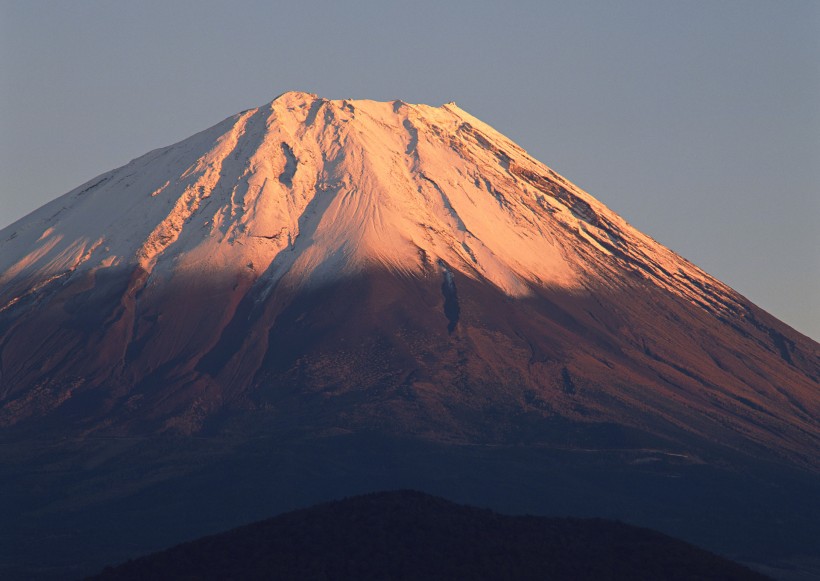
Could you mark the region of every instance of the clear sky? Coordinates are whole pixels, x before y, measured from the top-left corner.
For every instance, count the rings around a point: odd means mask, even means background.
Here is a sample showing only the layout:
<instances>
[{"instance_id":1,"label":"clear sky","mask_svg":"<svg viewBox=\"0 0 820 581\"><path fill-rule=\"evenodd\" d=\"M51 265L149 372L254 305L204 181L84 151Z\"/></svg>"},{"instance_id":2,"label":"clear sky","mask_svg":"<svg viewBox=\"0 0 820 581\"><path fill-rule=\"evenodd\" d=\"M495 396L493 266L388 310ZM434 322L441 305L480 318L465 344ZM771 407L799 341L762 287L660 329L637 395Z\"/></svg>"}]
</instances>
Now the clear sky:
<instances>
[{"instance_id":1,"label":"clear sky","mask_svg":"<svg viewBox=\"0 0 820 581\"><path fill-rule=\"evenodd\" d=\"M329 98L395 99L438 105L451 100L512 138L535 156L621 214L634 225L692 261L800 331L820 340L820 3L816 0L705 0L427 1L138 1L0 1L0 228L92 177L155 148L176 142L241 110L264 104L286 90L304 90Z\"/></svg>"}]
</instances>

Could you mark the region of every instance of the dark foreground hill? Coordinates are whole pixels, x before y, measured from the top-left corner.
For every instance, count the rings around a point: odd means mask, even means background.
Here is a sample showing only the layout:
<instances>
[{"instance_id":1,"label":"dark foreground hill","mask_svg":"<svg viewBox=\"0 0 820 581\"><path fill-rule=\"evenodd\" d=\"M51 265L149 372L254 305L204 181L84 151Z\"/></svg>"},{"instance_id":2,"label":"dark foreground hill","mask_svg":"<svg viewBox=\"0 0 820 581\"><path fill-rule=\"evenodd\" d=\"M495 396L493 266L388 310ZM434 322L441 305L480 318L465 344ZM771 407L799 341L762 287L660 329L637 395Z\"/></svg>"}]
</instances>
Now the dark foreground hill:
<instances>
[{"instance_id":1,"label":"dark foreground hill","mask_svg":"<svg viewBox=\"0 0 820 581\"><path fill-rule=\"evenodd\" d=\"M371 494L323 504L294 512L187 543L111 568L91 579L101 580L174 579L493 579L530 579L575 580L581 579L760 580L767 578L706 551L654 531L605 520L501 515L489 510L460 505L418 492L401 491Z\"/></svg>"}]
</instances>

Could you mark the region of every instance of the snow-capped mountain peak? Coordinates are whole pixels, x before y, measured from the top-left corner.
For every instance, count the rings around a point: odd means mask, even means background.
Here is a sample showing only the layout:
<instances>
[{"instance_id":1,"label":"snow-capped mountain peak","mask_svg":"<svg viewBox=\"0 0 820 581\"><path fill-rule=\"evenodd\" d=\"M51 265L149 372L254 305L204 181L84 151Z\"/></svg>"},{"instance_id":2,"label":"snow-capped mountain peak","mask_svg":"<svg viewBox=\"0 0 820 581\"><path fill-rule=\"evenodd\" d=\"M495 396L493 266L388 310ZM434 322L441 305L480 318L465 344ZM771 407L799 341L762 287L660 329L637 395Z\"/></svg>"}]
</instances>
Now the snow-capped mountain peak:
<instances>
[{"instance_id":1,"label":"snow-capped mountain peak","mask_svg":"<svg viewBox=\"0 0 820 581\"><path fill-rule=\"evenodd\" d=\"M291 283L319 282L375 266L417 275L441 261L469 277L487 280L511 296L526 296L534 285L580 288L586 278L599 276L616 262L644 261L646 255L689 278L703 279L701 272L634 230L596 201L538 162L498 132L449 102L441 107L360 100L326 100L307 93L289 91L267 105L238 114L182 142L152 152L79 187L5 229L0 236L0 285L16 290L15 282L36 274L41 278L66 277L78 270L113 268L137 262L146 273L194 273L231 278L240 273L265 277L271 285L284 278ZM18 297L16 291L4 296L6 303Z\"/></svg>"}]
</instances>

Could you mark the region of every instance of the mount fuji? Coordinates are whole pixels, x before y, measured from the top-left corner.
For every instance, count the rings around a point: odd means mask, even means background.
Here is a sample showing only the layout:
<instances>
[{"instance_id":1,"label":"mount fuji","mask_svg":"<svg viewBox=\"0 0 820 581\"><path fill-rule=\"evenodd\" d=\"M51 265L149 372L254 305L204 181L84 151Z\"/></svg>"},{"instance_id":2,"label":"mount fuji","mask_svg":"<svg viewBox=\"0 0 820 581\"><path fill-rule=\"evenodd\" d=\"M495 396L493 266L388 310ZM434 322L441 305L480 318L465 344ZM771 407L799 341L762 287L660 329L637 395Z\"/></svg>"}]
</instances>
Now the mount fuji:
<instances>
[{"instance_id":1,"label":"mount fuji","mask_svg":"<svg viewBox=\"0 0 820 581\"><path fill-rule=\"evenodd\" d=\"M815 555L820 531L820 347L630 224L493 129L450 102L438 108L395 101L332 100L294 91L93 179L0 231L0 463L4 507L13 521L1 566L29 573L45 529L54 537L50 570L74 572L318 501L371 490L410 487L505 511L616 517L660 529L715 550L750 560ZM100 554L78 558L77 547L94 542Z\"/></svg>"}]
</instances>

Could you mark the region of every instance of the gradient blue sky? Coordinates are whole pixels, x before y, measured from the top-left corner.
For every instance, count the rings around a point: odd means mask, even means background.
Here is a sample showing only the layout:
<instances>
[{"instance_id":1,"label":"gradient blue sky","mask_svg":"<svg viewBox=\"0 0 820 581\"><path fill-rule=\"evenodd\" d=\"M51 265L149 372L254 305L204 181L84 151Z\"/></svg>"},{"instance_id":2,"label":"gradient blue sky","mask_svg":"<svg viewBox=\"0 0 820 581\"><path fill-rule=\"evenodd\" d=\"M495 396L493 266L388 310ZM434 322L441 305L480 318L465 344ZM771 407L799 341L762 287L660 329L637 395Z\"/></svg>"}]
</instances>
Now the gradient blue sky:
<instances>
[{"instance_id":1,"label":"gradient blue sky","mask_svg":"<svg viewBox=\"0 0 820 581\"><path fill-rule=\"evenodd\" d=\"M87 180L152 149L178 141L241 110L260 105L288 90L305 90L329 98L395 99L437 105L451 100L512 138L535 156L624 216L635 226L686 257L800 331L820 340L820 3L815 0L690 0L446 2L442 1L191 1L136 2L0 0L0 228Z\"/></svg>"}]
</instances>

